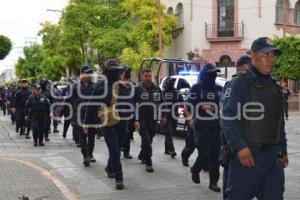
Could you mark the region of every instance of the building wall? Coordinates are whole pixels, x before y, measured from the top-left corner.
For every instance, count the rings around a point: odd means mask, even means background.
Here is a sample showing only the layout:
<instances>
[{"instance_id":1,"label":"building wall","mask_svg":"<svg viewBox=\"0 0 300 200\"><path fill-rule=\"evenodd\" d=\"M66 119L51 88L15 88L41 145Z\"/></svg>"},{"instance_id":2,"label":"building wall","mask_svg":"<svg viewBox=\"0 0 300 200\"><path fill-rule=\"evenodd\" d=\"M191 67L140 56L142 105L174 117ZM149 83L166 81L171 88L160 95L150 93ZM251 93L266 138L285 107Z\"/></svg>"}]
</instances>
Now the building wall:
<instances>
[{"instance_id":1,"label":"building wall","mask_svg":"<svg viewBox=\"0 0 300 200\"><path fill-rule=\"evenodd\" d=\"M167 6L165 8L172 7L175 12L177 3L182 3L184 8L184 23L185 25L183 30L170 46L166 48L166 57L187 58L186 53L195 48L199 49L203 59L214 63L218 62L222 55L228 55L232 59L233 63L250 48L252 41L259 37L265 36L270 37L274 35L283 36L284 32L289 33L300 34L300 27L284 25L275 25L276 17L276 0L253 0L249 1L243 0L234 0L235 8L234 19L235 23L244 23L244 37L239 41L225 41L212 42L208 41L205 35L205 23L210 24L217 24L217 0L161 0ZM297 0L290 0L291 8L294 8ZM258 5L260 1L262 5Z\"/></svg>"}]
</instances>

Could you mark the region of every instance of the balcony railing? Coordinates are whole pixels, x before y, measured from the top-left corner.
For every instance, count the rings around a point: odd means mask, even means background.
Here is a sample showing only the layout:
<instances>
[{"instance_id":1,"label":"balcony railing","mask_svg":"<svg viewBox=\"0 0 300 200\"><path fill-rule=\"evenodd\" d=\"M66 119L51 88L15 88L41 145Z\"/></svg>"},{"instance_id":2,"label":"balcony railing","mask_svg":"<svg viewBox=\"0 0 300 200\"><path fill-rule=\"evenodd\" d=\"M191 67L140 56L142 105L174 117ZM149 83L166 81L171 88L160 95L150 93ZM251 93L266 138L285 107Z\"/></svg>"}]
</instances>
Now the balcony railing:
<instances>
[{"instance_id":1,"label":"balcony railing","mask_svg":"<svg viewBox=\"0 0 300 200\"><path fill-rule=\"evenodd\" d=\"M229 26L221 26L218 24L205 24L205 34L207 39L210 40L242 40L242 39L244 36L244 24L243 22L241 23L234 23L233 25Z\"/></svg>"}]
</instances>

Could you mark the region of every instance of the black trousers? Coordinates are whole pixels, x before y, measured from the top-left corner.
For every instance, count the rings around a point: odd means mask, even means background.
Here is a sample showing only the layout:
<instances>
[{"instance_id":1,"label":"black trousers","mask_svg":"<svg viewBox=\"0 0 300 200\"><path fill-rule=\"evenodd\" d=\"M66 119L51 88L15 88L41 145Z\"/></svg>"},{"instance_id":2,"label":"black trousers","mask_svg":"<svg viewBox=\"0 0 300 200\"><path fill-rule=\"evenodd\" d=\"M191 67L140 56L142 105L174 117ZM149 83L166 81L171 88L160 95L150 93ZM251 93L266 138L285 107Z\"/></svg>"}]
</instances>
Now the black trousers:
<instances>
[{"instance_id":1,"label":"black trousers","mask_svg":"<svg viewBox=\"0 0 300 200\"><path fill-rule=\"evenodd\" d=\"M152 154L152 145L153 139L156 133L156 127L157 123L155 120L146 118L143 118L139 120L140 126L141 146L141 150L139 156L138 156L140 160L145 160L147 165L152 165L152 158L151 160Z\"/></svg>"},{"instance_id":2,"label":"black trousers","mask_svg":"<svg viewBox=\"0 0 300 200\"><path fill-rule=\"evenodd\" d=\"M66 120L64 121L63 130L63 136L66 137L68 129L71 123L71 120Z\"/></svg>"},{"instance_id":3,"label":"black trousers","mask_svg":"<svg viewBox=\"0 0 300 200\"><path fill-rule=\"evenodd\" d=\"M185 137L185 145L181 153L181 156L188 159L193 153L196 147L195 146L194 134L194 130L189 127L188 127Z\"/></svg>"},{"instance_id":4,"label":"black trousers","mask_svg":"<svg viewBox=\"0 0 300 200\"><path fill-rule=\"evenodd\" d=\"M173 141L173 136L175 135L177 126L177 121L170 117L169 119L168 117L166 124L162 126L162 131L165 136L165 152L167 152L171 153L175 152L175 149Z\"/></svg>"},{"instance_id":5,"label":"black trousers","mask_svg":"<svg viewBox=\"0 0 300 200\"><path fill-rule=\"evenodd\" d=\"M84 158L87 158L89 156L93 156L94 147L95 145L95 141L96 129L94 128L88 128L88 134L85 134L82 127L79 127L80 141L81 147L81 151Z\"/></svg>"},{"instance_id":6,"label":"black trousers","mask_svg":"<svg viewBox=\"0 0 300 200\"><path fill-rule=\"evenodd\" d=\"M130 145L131 141L133 138L133 134L135 130L134 124L135 122L135 120L130 120L128 123L128 133L126 135L123 147L123 150L124 154L129 154L130 152Z\"/></svg>"},{"instance_id":7,"label":"black trousers","mask_svg":"<svg viewBox=\"0 0 300 200\"><path fill-rule=\"evenodd\" d=\"M44 132L46 140L48 137L49 139L49 134L50 130L51 120L50 116L47 116L46 119L46 123L45 132Z\"/></svg>"},{"instance_id":8,"label":"black trousers","mask_svg":"<svg viewBox=\"0 0 300 200\"><path fill-rule=\"evenodd\" d=\"M192 170L196 173L200 173L201 170L207 168L205 167L209 166L209 174L210 182L211 184L215 184L219 181L220 173L219 171L220 163L218 158L220 150L221 143L220 140L220 127L216 126L205 125L195 129L195 141L196 147L198 151L198 156L192 168Z\"/></svg>"},{"instance_id":9,"label":"black trousers","mask_svg":"<svg viewBox=\"0 0 300 200\"><path fill-rule=\"evenodd\" d=\"M16 123L17 129L20 129L23 134L25 131L25 112L23 108L16 108Z\"/></svg>"},{"instance_id":10,"label":"black trousers","mask_svg":"<svg viewBox=\"0 0 300 200\"><path fill-rule=\"evenodd\" d=\"M46 127L45 128L46 122L46 118L43 114L43 116L35 117L32 118L30 122L33 134L33 136L34 142L38 142L39 140L39 143L42 143L43 141L45 129Z\"/></svg>"},{"instance_id":11,"label":"black trousers","mask_svg":"<svg viewBox=\"0 0 300 200\"><path fill-rule=\"evenodd\" d=\"M53 129L56 130L57 130L58 125L58 121L53 119Z\"/></svg>"},{"instance_id":12,"label":"black trousers","mask_svg":"<svg viewBox=\"0 0 300 200\"><path fill-rule=\"evenodd\" d=\"M289 116L288 111L289 104L288 103L284 103L284 111L286 119L288 119Z\"/></svg>"}]
</instances>

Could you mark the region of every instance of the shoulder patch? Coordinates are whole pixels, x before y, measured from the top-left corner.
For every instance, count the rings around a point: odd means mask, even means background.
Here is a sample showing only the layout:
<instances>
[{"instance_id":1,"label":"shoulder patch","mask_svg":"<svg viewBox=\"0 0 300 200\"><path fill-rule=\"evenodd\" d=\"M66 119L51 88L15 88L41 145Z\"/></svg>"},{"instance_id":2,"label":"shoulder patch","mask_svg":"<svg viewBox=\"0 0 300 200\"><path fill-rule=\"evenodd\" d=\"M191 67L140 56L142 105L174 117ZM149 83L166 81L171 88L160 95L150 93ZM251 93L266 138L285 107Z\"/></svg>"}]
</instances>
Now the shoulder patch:
<instances>
[{"instance_id":1,"label":"shoulder patch","mask_svg":"<svg viewBox=\"0 0 300 200\"><path fill-rule=\"evenodd\" d=\"M224 93L223 98L227 98L230 97L232 89L233 88L227 88Z\"/></svg>"}]
</instances>

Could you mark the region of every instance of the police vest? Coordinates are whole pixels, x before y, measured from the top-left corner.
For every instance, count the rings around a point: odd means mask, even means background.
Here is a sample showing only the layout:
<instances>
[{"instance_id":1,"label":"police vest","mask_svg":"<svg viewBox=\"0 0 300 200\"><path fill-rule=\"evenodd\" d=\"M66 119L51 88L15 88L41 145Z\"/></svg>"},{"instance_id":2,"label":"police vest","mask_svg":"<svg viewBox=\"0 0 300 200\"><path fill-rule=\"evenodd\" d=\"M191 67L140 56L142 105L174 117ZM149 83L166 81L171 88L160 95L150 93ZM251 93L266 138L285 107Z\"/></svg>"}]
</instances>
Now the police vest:
<instances>
[{"instance_id":1,"label":"police vest","mask_svg":"<svg viewBox=\"0 0 300 200\"><path fill-rule=\"evenodd\" d=\"M280 137L280 132L282 127L283 113L283 104L282 89L275 81L271 81L267 83L261 84L257 82L252 78L249 77L249 74L245 73L240 75L246 82L248 86L249 94L249 98L247 102L254 103L258 105L249 105L247 109L257 109L263 108L263 112L250 112L246 113L246 117L243 115L242 120L238 120L237 124L240 131L244 139L248 146L259 144L278 144ZM261 117L263 119L257 119Z\"/></svg>"}]
</instances>

